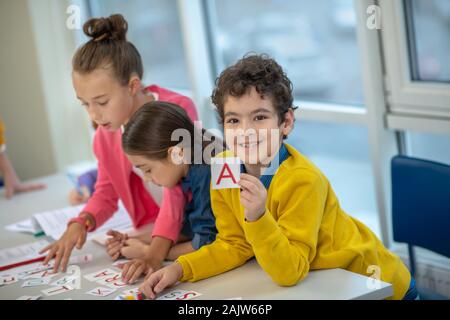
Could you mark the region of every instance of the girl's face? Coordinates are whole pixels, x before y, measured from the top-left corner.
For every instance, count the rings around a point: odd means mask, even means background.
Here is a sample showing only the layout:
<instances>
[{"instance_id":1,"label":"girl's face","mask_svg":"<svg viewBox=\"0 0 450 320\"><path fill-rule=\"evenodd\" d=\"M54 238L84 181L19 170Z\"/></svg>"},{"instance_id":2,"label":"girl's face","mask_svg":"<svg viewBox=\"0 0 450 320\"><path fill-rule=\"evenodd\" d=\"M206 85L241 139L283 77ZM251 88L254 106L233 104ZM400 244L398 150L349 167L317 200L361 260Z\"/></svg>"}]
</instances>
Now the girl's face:
<instances>
[{"instance_id":1,"label":"girl's face","mask_svg":"<svg viewBox=\"0 0 450 320\"><path fill-rule=\"evenodd\" d=\"M170 154L166 159L160 160L153 160L143 156L139 155L132 155L126 154L127 157L133 165L143 171L145 181L150 181L156 185L168 188L173 188L180 182L181 178L186 177L189 165L185 164L174 164L171 159Z\"/></svg>"},{"instance_id":2,"label":"girl's face","mask_svg":"<svg viewBox=\"0 0 450 320\"><path fill-rule=\"evenodd\" d=\"M81 74L75 71L72 74L74 88L78 98L86 109L92 121L110 131L114 131L118 129L127 122L134 112L134 97L136 90L131 85L127 86L123 86L116 79L111 76L110 72L106 69L97 69L87 74Z\"/></svg>"},{"instance_id":3,"label":"girl's face","mask_svg":"<svg viewBox=\"0 0 450 320\"><path fill-rule=\"evenodd\" d=\"M286 113L284 122L280 125L278 115L271 99L267 98L263 99L253 86L247 93L240 97L229 96L226 100L224 106L224 123L225 139L228 146L245 164L254 165L268 165L273 157L278 151L281 145L283 135L288 135L293 128L294 116L292 110Z\"/></svg>"}]
</instances>

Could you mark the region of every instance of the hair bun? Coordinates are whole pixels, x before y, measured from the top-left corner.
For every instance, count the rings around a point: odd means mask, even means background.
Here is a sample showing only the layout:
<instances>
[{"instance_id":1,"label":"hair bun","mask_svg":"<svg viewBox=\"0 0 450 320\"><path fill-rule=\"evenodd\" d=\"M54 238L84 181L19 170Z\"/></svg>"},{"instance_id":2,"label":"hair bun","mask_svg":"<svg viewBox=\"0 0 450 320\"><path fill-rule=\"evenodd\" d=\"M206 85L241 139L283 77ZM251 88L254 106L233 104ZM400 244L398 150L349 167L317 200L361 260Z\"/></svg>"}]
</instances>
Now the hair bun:
<instances>
[{"instance_id":1,"label":"hair bun","mask_svg":"<svg viewBox=\"0 0 450 320\"><path fill-rule=\"evenodd\" d=\"M117 40L126 40L126 35L128 28L128 23L121 14L115 14L105 18L94 18L89 20L84 24L83 29L84 33L94 41Z\"/></svg>"}]
</instances>

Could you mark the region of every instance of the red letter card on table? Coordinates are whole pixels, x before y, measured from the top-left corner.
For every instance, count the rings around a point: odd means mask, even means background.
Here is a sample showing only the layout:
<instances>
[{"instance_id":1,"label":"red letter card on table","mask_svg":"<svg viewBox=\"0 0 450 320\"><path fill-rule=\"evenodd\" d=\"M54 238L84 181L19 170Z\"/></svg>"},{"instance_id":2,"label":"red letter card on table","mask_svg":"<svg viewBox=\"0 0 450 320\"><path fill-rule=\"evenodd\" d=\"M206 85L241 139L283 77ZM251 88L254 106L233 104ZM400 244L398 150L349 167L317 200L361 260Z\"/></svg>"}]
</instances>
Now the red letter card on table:
<instances>
[{"instance_id":1,"label":"red letter card on table","mask_svg":"<svg viewBox=\"0 0 450 320\"><path fill-rule=\"evenodd\" d=\"M211 159L211 177L212 189L218 189L241 188L238 184L240 177L240 170L241 162L240 158L236 157L232 157L222 158L217 157Z\"/></svg>"}]
</instances>

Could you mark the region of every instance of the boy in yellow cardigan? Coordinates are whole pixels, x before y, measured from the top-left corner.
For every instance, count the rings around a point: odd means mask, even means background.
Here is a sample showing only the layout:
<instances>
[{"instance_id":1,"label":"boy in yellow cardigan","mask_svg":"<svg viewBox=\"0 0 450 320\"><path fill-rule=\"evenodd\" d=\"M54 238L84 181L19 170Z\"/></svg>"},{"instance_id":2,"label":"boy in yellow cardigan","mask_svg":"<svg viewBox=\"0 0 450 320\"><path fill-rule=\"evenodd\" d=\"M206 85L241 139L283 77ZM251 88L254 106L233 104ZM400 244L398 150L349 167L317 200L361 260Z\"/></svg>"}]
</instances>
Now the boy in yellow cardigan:
<instances>
[{"instance_id":1,"label":"boy in yellow cardigan","mask_svg":"<svg viewBox=\"0 0 450 320\"><path fill-rule=\"evenodd\" d=\"M394 289L393 299L416 298L417 294L410 273L399 257L387 250L380 241L366 226L343 211L329 182L319 169L295 149L282 141L293 129L294 121L292 84L278 64L267 56L250 55L225 70L220 76L212 96L225 130L225 140L230 149L221 156L238 156L244 163L238 189L211 190L211 204L215 216L218 233L215 241L195 252L179 257L176 262L148 276L140 289L146 296L153 298L165 288L179 281L196 281L222 273L244 264L248 259L255 257L259 264L276 283L282 286L292 286L305 278L310 270L340 268L368 276L377 270L381 280L392 284Z\"/></svg>"}]
</instances>

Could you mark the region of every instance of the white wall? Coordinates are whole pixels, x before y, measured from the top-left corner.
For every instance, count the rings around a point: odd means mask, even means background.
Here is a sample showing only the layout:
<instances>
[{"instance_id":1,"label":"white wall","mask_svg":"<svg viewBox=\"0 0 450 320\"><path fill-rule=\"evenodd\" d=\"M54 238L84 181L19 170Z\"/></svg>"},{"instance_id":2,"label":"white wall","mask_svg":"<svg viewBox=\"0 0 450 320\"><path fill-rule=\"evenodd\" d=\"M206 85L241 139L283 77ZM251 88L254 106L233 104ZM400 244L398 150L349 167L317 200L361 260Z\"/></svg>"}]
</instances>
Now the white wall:
<instances>
[{"instance_id":1,"label":"white wall","mask_svg":"<svg viewBox=\"0 0 450 320\"><path fill-rule=\"evenodd\" d=\"M71 59L75 50L74 31L66 28L66 11L70 1L58 0L16 0L0 2L1 51L0 56L0 89L2 100L0 104L0 114L7 128L6 132L8 152L15 167L22 179L28 179L63 171L68 165L85 160L92 160L88 117L76 99L71 82Z\"/></svg>"},{"instance_id":2,"label":"white wall","mask_svg":"<svg viewBox=\"0 0 450 320\"><path fill-rule=\"evenodd\" d=\"M15 1L0 1L0 30L2 30L0 37L1 42L0 59L0 115L5 123L8 153L18 173L22 178L27 179L56 172L55 151L51 142L51 136L45 104L45 99L41 84L36 50L34 45L30 19L26 0L19 0Z\"/></svg>"}]
</instances>

